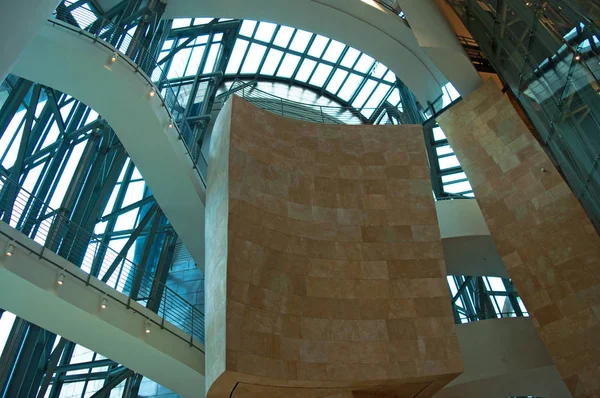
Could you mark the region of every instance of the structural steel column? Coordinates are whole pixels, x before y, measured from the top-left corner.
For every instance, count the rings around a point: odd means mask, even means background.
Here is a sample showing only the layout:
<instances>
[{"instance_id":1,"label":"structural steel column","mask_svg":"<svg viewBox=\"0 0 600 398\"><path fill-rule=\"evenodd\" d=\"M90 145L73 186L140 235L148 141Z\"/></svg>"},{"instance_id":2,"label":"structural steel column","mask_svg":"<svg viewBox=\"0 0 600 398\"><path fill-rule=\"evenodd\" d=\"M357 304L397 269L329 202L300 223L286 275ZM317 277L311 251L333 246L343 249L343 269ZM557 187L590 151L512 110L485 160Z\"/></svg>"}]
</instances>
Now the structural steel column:
<instances>
[{"instance_id":1,"label":"structural steel column","mask_svg":"<svg viewBox=\"0 0 600 398\"><path fill-rule=\"evenodd\" d=\"M2 12L0 12L0 48L2 52L0 59L0 82L4 80L18 59L22 51L38 32L39 27L50 15L60 2L59 0L20 0L18 1L6 1L2 3Z\"/></svg>"},{"instance_id":2,"label":"structural steel column","mask_svg":"<svg viewBox=\"0 0 600 398\"><path fill-rule=\"evenodd\" d=\"M508 100L491 79L463 101L443 114L438 120L464 169L503 261L562 377L574 397L594 397L600 394L600 271L600 238L579 202Z\"/></svg>"}]
</instances>

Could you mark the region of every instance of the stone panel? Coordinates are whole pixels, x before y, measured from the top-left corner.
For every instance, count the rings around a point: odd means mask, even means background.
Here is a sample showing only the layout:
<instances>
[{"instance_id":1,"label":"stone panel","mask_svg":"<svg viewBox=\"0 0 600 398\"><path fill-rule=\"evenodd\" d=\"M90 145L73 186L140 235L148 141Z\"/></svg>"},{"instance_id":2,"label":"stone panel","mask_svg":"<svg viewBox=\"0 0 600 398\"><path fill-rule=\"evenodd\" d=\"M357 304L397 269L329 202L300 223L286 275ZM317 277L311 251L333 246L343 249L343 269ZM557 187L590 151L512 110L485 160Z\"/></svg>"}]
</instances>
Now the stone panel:
<instances>
[{"instance_id":1,"label":"stone panel","mask_svg":"<svg viewBox=\"0 0 600 398\"><path fill-rule=\"evenodd\" d=\"M577 199L510 103L490 79L463 101L443 114L438 120L463 167L470 181L495 243L504 263L559 371L574 397L596 397L600 395L600 239Z\"/></svg>"},{"instance_id":2,"label":"stone panel","mask_svg":"<svg viewBox=\"0 0 600 398\"><path fill-rule=\"evenodd\" d=\"M238 381L235 397L324 396L348 393L381 396L412 397L421 390L420 397L430 396L463 371L450 304L444 263L421 126L354 126L313 124L285 118L263 111L234 96L218 118L211 145L207 200L207 369L218 363L218 370L207 375L208 396L227 397Z\"/></svg>"}]
</instances>

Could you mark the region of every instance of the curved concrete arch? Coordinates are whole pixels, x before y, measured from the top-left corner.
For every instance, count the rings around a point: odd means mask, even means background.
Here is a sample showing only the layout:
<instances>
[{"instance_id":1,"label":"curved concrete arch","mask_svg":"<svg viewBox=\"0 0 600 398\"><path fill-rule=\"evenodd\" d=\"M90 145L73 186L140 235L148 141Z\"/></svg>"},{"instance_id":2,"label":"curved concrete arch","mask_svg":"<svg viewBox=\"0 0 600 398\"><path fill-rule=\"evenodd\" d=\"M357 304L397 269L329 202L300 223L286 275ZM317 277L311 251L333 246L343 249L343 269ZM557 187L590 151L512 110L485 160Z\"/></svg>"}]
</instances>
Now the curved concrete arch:
<instances>
[{"instance_id":1,"label":"curved concrete arch","mask_svg":"<svg viewBox=\"0 0 600 398\"><path fill-rule=\"evenodd\" d=\"M390 68L412 91L422 105L435 101L442 93L440 88L449 81L440 70L442 66L437 66L423 50L411 30L398 16L386 13L358 0L298 0L287 2L283 8L280 0L206 0L202 1L192 0L169 0L164 14L164 18L197 17L225 17L265 21L287 25L327 36L363 51Z\"/></svg>"},{"instance_id":2,"label":"curved concrete arch","mask_svg":"<svg viewBox=\"0 0 600 398\"><path fill-rule=\"evenodd\" d=\"M46 22L41 28L39 33L25 49L11 73L48 86L73 96L98 112L113 128L134 163L139 169L152 193L200 268L204 265L204 187L185 148L176 131L168 128L169 115L157 95L149 98L150 85L130 64L122 60L111 66L112 71L104 67L112 51L82 31L73 32L69 25L64 26L59 22Z\"/></svg>"}]
</instances>

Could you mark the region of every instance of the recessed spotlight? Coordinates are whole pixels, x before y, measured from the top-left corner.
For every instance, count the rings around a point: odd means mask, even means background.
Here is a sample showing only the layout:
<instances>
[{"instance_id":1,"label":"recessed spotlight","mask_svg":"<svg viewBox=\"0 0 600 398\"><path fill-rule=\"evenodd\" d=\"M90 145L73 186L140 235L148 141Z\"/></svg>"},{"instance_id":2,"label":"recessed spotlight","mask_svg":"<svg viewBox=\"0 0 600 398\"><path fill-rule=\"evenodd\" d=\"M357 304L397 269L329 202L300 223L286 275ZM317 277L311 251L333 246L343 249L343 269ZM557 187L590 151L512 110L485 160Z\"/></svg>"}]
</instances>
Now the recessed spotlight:
<instances>
[{"instance_id":1,"label":"recessed spotlight","mask_svg":"<svg viewBox=\"0 0 600 398\"><path fill-rule=\"evenodd\" d=\"M13 243L9 243L6 250L5 254L9 257L13 256L15 249L15 245Z\"/></svg>"}]
</instances>

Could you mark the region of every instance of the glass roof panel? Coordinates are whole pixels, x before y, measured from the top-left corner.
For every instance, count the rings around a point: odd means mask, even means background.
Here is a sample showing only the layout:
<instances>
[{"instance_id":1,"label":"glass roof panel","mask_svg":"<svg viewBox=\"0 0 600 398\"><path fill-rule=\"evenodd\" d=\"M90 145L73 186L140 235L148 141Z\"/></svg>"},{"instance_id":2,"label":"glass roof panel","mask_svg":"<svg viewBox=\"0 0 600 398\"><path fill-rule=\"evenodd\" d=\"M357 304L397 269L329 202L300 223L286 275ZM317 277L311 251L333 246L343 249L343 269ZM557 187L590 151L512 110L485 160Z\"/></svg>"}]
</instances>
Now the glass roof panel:
<instances>
[{"instance_id":1,"label":"glass roof panel","mask_svg":"<svg viewBox=\"0 0 600 398\"><path fill-rule=\"evenodd\" d=\"M210 73L214 71L215 66L218 55L221 45L222 44L216 43L211 45L210 51L206 60L206 61L205 65L203 69L203 73Z\"/></svg>"},{"instance_id":2,"label":"glass roof panel","mask_svg":"<svg viewBox=\"0 0 600 398\"><path fill-rule=\"evenodd\" d=\"M308 53L311 56L315 57L320 58L323 52L329 41L329 38L319 35L317 35L314 40L312 44Z\"/></svg>"},{"instance_id":3,"label":"glass roof panel","mask_svg":"<svg viewBox=\"0 0 600 398\"><path fill-rule=\"evenodd\" d=\"M257 72L264 55L266 51L266 46L255 43L252 43L249 50L241 70L241 74L248 74Z\"/></svg>"},{"instance_id":4,"label":"glass roof panel","mask_svg":"<svg viewBox=\"0 0 600 398\"><path fill-rule=\"evenodd\" d=\"M195 18L193 24L194 26L198 25L202 25L207 24L211 22L212 22L213 18Z\"/></svg>"},{"instance_id":5,"label":"glass roof panel","mask_svg":"<svg viewBox=\"0 0 600 398\"><path fill-rule=\"evenodd\" d=\"M260 73L264 75L268 75L273 76L280 62L283 55L282 51L274 49L270 49L266 59L260 72Z\"/></svg>"},{"instance_id":6,"label":"glass roof panel","mask_svg":"<svg viewBox=\"0 0 600 398\"><path fill-rule=\"evenodd\" d=\"M383 83L380 83L365 104L365 108L377 108L381 103L390 90L391 86Z\"/></svg>"},{"instance_id":7,"label":"glass roof panel","mask_svg":"<svg viewBox=\"0 0 600 398\"><path fill-rule=\"evenodd\" d=\"M242 61L249 43L247 40L237 39L229 61L226 70L226 74L237 74Z\"/></svg>"},{"instance_id":8,"label":"glass roof panel","mask_svg":"<svg viewBox=\"0 0 600 398\"><path fill-rule=\"evenodd\" d=\"M176 29L190 26L191 22L191 18L176 18L178 19L174 19L172 23L172 29Z\"/></svg>"},{"instance_id":9,"label":"glass roof panel","mask_svg":"<svg viewBox=\"0 0 600 398\"><path fill-rule=\"evenodd\" d=\"M381 79L388 70L384 65L378 62L376 62L375 67L372 73L372 75L373 77Z\"/></svg>"},{"instance_id":10,"label":"glass roof panel","mask_svg":"<svg viewBox=\"0 0 600 398\"><path fill-rule=\"evenodd\" d=\"M295 35L289 48L294 51L300 52L304 52L310 40L313 35L312 33L297 29Z\"/></svg>"},{"instance_id":11,"label":"glass roof panel","mask_svg":"<svg viewBox=\"0 0 600 398\"><path fill-rule=\"evenodd\" d=\"M316 61L314 61L309 59L305 59L302 64L296 76L296 79L302 82L307 82L314 69L315 69Z\"/></svg>"},{"instance_id":12,"label":"glass roof panel","mask_svg":"<svg viewBox=\"0 0 600 398\"><path fill-rule=\"evenodd\" d=\"M401 99L399 92L398 88L394 89L390 95L387 100L391 105L396 106L398 105Z\"/></svg>"},{"instance_id":13,"label":"glass roof panel","mask_svg":"<svg viewBox=\"0 0 600 398\"><path fill-rule=\"evenodd\" d=\"M374 80L368 79L352 103L352 106L358 109L362 107L368 98L375 88L377 84Z\"/></svg>"},{"instance_id":14,"label":"glass roof panel","mask_svg":"<svg viewBox=\"0 0 600 398\"><path fill-rule=\"evenodd\" d=\"M323 86L330 74L333 67L329 65L321 63L318 66L309 83L315 86Z\"/></svg>"},{"instance_id":15,"label":"glass roof panel","mask_svg":"<svg viewBox=\"0 0 600 398\"><path fill-rule=\"evenodd\" d=\"M384 76L384 80L389 82L391 83L395 83L396 81L396 77L394 73L392 71L388 70L387 74Z\"/></svg>"},{"instance_id":16,"label":"glass roof panel","mask_svg":"<svg viewBox=\"0 0 600 398\"><path fill-rule=\"evenodd\" d=\"M341 69L337 69L328 85L326 89L330 92L334 94L336 94L344 80L348 74L348 72Z\"/></svg>"},{"instance_id":17,"label":"glass roof panel","mask_svg":"<svg viewBox=\"0 0 600 398\"><path fill-rule=\"evenodd\" d=\"M258 29L256 32L255 37L258 41L259 40L266 42L270 42L274 32L277 26L276 24L265 22L260 22Z\"/></svg>"},{"instance_id":18,"label":"glass roof panel","mask_svg":"<svg viewBox=\"0 0 600 398\"><path fill-rule=\"evenodd\" d=\"M356 65L355 69L360 72L365 73L369 72L369 71L373 65L374 61L374 59L369 56L368 55L363 53L361 57Z\"/></svg>"},{"instance_id":19,"label":"glass roof panel","mask_svg":"<svg viewBox=\"0 0 600 398\"><path fill-rule=\"evenodd\" d=\"M334 40L332 40L323 57L324 60L331 62L336 63L340 57L341 53L342 53L346 46L344 44Z\"/></svg>"},{"instance_id":20,"label":"glass roof panel","mask_svg":"<svg viewBox=\"0 0 600 398\"><path fill-rule=\"evenodd\" d=\"M192 49L192 54L185 72L185 76L193 75L196 74L200 65L204 51L206 46L197 46Z\"/></svg>"},{"instance_id":21,"label":"glass roof panel","mask_svg":"<svg viewBox=\"0 0 600 398\"><path fill-rule=\"evenodd\" d=\"M341 63L341 65L348 68L352 68L354 65L358 57L360 56L361 52L351 47L349 47Z\"/></svg>"},{"instance_id":22,"label":"glass roof panel","mask_svg":"<svg viewBox=\"0 0 600 398\"><path fill-rule=\"evenodd\" d=\"M347 101L350 99L363 79L364 78L352 72L342 87L338 95L342 100Z\"/></svg>"},{"instance_id":23,"label":"glass roof panel","mask_svg":"<svg viewBox=\"0 0 600 398\"><path fill-rule=\"evenodd\" d=\"M284 26L280 26L279 30L275 38L273 43L278 46L282 47L287 48L287 47L292 36L294 32L294 29L290 27Z\"/></svg>"},{"instance_id":24,"label":"glass roof panel","mask_svg":"<svg viewBox=\"0 0 600 398\"><path fill-rule=\"evenodd\" d=\"M241 26L239 33L240 35L248 37L252 37L253 34L256 26L257 22L252 20L244 20Z\"/></svg>"},{"instance_id":25,"label":"glass roof panel","mask_svg":"<svg viewBox=\"0 0 600 398\"><path fill-rule=\"evenodd\" d=\"M277 73L278 77L288 78L292 76L300 60L300 57L296 55L287 53L285 56Z\"/></svg>"}]
</instances>

